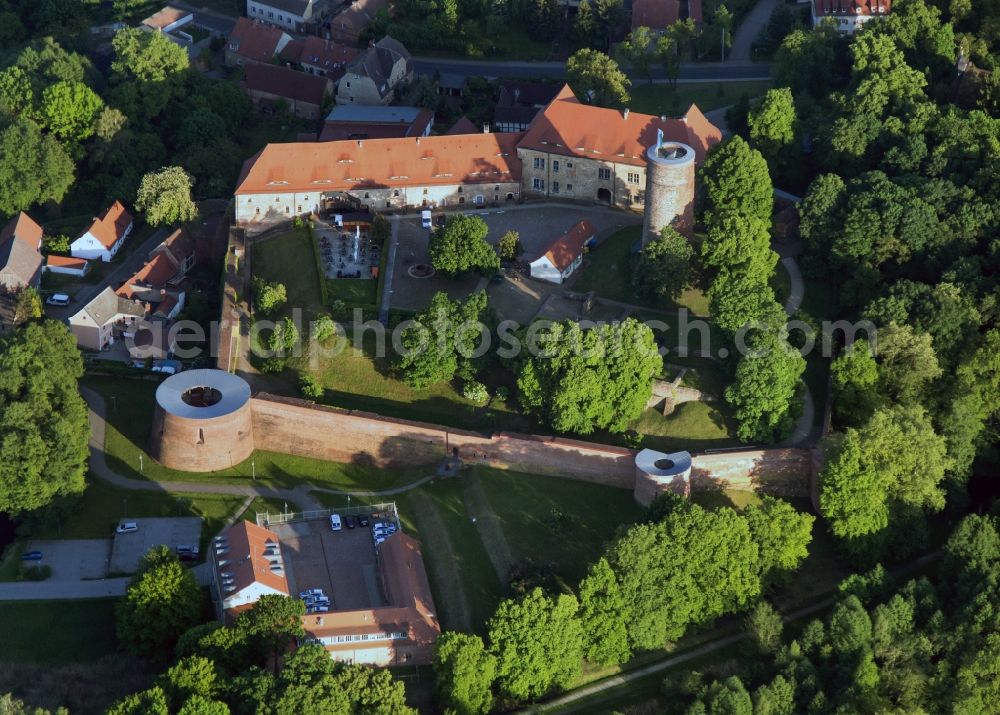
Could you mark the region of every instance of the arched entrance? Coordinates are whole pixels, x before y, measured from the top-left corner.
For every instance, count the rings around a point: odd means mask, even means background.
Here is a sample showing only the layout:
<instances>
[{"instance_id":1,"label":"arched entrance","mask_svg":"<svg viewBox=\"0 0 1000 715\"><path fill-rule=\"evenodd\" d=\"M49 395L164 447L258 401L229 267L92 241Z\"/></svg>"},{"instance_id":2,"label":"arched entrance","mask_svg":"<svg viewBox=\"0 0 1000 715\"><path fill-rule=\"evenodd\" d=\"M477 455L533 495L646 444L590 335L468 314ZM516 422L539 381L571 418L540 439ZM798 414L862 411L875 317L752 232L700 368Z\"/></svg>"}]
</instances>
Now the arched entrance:
<instances>
[{"instance_id":1,"label":"arched entrance","mask_svg":"<svg viewBox=\"0 0 1000 715\"><path fill-rule=\"evenodd\" d=\"M597 198L599 202L610 204L612 201L612 196L610 190L606 188L599 188L597 194Z\"/></svg>"}]
</instances>

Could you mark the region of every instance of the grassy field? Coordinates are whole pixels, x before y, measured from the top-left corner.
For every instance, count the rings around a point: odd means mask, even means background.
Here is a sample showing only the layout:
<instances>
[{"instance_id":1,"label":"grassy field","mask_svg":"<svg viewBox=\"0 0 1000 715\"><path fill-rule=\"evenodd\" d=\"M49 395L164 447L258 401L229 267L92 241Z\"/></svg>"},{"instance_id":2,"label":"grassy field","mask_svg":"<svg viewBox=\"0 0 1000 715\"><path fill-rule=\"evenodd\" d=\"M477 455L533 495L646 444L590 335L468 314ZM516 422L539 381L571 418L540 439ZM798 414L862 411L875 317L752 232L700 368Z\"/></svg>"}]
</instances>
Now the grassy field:
<instances>
[{"instance_id":1,"label":"grassy field","mask_svg":"<svg viewBox=\"0 0 1000 715\"><path fill-rule=\"evenodd\" d=\"M632 285L631 248L641 236L642 226L632 226L620 230L601 243L589 256L588 264L572 286L575 291L583 292L593 290L600 296L611 300L672 310L683 307L695 315L708 315L708 301L703 291L695 287L686 288L676 303L656 305L636 295Z\"/></svg>"},{"instance_id":2,"label":"grassy field","mask_svg":"<svg viewBox=\"0 0 1000 715\"><path fill-rule=\"evenodd\" d=\"M113 599L87 600L72 601L6 601L0 611L0 631L3 635L0 660L15 662L35 662L54 665L78 661L82 662L94 660L117 649L115 631Z\"/></svg>"},{"instance_id":3,"label":"grassy field","mask_svg":"<svg viewBox=\"0 0 1000 715\"><path fill-rule=\"evenodd\" d=\"M348 307L359 306L377 306L377 281L373 280L344 278L345 279L326 279L327 293L331 301L336 300L343 300Z\"/></svg>"},{"instance_id":4,"label":"grassy field","mask_svg":"<svg viewBox=\"0 0 1000 715\"><path fill-rule=\"evenodd\" d=\"M303 229L296 229L254 244L252 263L253 276L269 281L275 281L286 285L287 301L280 313L289 316L294 308L300 308L308 320L324 311L319 284L319 271L308 233Z\"/></svg>"},{"instance_id":5,"label":"grassy field","mask_svg":"<svg viewBox=\"0 0 1000 715\"><path fill-rule=\"evenodd\" d=\"M677 406L672 414L664 416L654 409L647 409L631 427L644 436L643 446L664 451L709 449L735 444L735 427L725 410L724 403L688 402Z\"/></svg>"},{"instance_id":6,"label":"grassy field","mask_svg":"<svg viewBox=\"0 0 1000 715\"><path fill-rule=\"evenodd\" d=\"M632 85L630 108L635 111L655 115L671 115L678 116L684 114L691 104L696 104L703 113L733 104L744 94L753 97L763 94L772 86L770 81L707 82L701 83L679 83L676 89L671 89L667 84L649 84L637 79Z\"/></svg>"}]
</instances>

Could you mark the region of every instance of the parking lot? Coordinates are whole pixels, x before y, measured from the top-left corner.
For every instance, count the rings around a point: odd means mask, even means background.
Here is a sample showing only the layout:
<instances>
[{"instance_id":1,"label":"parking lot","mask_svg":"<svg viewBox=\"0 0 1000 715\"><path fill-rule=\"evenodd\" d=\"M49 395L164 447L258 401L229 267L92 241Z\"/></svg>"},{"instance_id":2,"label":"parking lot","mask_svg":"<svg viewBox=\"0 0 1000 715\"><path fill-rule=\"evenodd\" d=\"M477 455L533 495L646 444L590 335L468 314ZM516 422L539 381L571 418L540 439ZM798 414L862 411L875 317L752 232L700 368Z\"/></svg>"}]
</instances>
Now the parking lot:
<instances>
[{"instance_id":1,"label":"parking lot","mask_svg":"<svg viewBox=\"0 0 1000 715\"><path fill-rule=\"evenodd\" d=\"M78 581L86 579L101 579L107 575L112 545L112 539L89 539L87 540L32 540L25 546L25 552L36 551L42 552L42 559L38 562L33 561L25 565L48 565L51 569L50 581Z\"/></svg>"},{"instance_id":2,"label":"parking lot","mask_svg":"<svg viewBox=\"0 0 1000 715\"><path fill-rule=\"evenodd\" d=\"M578 221L585 219L593 223L600 241L623 227L641 222L641 216L597 206L527 206L514 208L481 210L468 213L482 217L489 227L487 240L493 245L509 230L518 231L524 251L519 260L530 262L543 254L552 240L565 233ZM407 271L416 264L431 264L428 248L428 231L420 226L419 215L399 222L398 243L394 270L391 303L393 307L415 310L423 310L437 291L446 291L452 299L465 298L481 283L479 275L457 281L435 275L428 278L415 278ZM533 315L544 298L552 291L562 292L562 288L535 281L526 282L525 287L513 286L506 284L489 284L490 297L501 316L523 322Z\"/></svg>"},{"instance_id":3,"label":"parking lot","mask_svg":"<svg viewBox=\"0 0 1000 715\"><path fill-rule=\"evenodd\" d=\"M147 518L127 519L123 521L135 521L138 525L138 531L129 533L115 535L111 552L110 569L111 574L130 574L136 571L143 555L156 546L163 544L173 549L180 544L199 545L202 528L202 519L195 517L177 517L175 518Z\"/></svg>"}]
</instances>

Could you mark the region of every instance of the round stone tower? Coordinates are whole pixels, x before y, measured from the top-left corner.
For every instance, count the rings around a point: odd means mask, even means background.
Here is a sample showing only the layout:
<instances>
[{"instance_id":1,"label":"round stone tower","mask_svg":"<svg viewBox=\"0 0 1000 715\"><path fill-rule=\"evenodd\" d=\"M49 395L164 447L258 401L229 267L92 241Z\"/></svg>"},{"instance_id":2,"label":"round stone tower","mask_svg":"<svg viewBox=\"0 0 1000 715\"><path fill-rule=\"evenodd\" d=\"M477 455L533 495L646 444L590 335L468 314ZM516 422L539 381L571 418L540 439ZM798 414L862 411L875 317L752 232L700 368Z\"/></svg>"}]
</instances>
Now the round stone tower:
<instances>
[{"instance_id":1,"label":"round stone tower","mask_svg":"<svg viewBox=\"0 0 1000 715\"><path fill-rule=\"evenodd\" d=\"M166 467L183 471L206 472L228 468L249 458L254 450L250 388L247 382L238 376L216 369L196 369L175 374L162 382L156 392L156 405L150 442L150 455Z\"/></svg>"},{"instance_id":2,"label":"round stone tower","mask_svg":"<svg viewBox=\"0 0 1000 715\"><path fill-rule=\"evenodd\" d=\"M639 452L635 458L636 479L633 496L640 505L647 506L659 495L666 492L671 492L684 497L689 497L692 463L691 454L685 451L667 454L646 448Z\"/></svg>"},{"instance_id":3,"label":"round stone tower","mask_svg":"<svg viewBox=\"0 0 1000 715\"><path fill-rule=\"evenodd\" d=\"M663 227L671 226L684 232L692 227L695 191L695 151L689 146L680 142L664 141L660 132L657 143L646 151L647 171L643 234L642 241L643 245L659 236Z\"/></svg>"}]
</instances>

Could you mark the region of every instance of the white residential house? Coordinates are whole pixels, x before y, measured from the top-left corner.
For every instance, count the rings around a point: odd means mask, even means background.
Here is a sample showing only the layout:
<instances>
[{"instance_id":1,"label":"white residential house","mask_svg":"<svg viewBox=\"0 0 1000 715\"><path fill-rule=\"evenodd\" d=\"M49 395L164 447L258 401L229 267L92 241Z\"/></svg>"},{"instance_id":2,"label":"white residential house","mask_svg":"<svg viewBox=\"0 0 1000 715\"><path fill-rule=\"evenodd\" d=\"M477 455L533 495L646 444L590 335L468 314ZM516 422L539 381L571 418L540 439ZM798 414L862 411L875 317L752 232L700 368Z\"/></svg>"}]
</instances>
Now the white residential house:
<instances>
[{"instance_id":1,"label":"white residential house","mask_svg":"<svg viewBox=\"0 0 1000 715\"><path fill-rule=\"evenodd\" d=\"M830 23L843 35L854 35L861 26L871 20L886 17L891 11L891 0L811 0L811 17L813 27L826 23Z\"/></svg>"},{"instance_id":2,"label":"white residential house","mask_svg":"<svg viewBox=\"0 0 1000 715\"><path fill-rule=\"evenodd\" d=\"M582 220L572 227L569 232L555 239L549 246L544 254L530 263L530 277L552 283L561 284L567 280L582 263L585 247L597 236L594 228L588 221Z\"/></svg>"},{"instance_id":3,"label":"white residential house","mask_svg":"<svg viewBox=\"0 0 1000 715\"><path fill-rule=\"evenodd\" d=\"M304 24L312 20L315 4L314 0L247 0L246 13L247 17L294 31L301 31Z\"/></svg>"},{"instance_id":4,"label":"white residential house","mask_svg":"<svg viewBox=\"0 0 1000 715\"><path fill-rule=\"evenodd\" d=\"M85 259L51 254L46 257L46 261L43 270L50 273L83 277L90 271L91 263Z\"/></svg>"},{"instance_id":5,"label":"white residential house","mask_svg":"<svg viewBox=\"0 0 1000 715\"><path fill-rule=\"evenodd\" d=\"M110 348L117 338L128 336L133 337L138 326L145 316L145 307L141 302L130 300L116 294L112 288L107 287L69 319L69 327L81 348L98 351Z\"/></svg>"},{"instance_id":6,"label":"white residential house","mask_svg":"<svg viewBox=\"0 0 1000 715\"><path fill-rule=\"evenodd\" d=\"M133 227L133 218L118 200L100 216L95 218L90 227L71 243L71 255L76 258L93 259L99 259L105 262L110 262L120 249L131 232Z\"/></svg>"}]
</instances>

